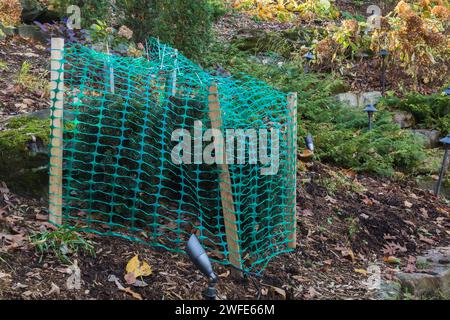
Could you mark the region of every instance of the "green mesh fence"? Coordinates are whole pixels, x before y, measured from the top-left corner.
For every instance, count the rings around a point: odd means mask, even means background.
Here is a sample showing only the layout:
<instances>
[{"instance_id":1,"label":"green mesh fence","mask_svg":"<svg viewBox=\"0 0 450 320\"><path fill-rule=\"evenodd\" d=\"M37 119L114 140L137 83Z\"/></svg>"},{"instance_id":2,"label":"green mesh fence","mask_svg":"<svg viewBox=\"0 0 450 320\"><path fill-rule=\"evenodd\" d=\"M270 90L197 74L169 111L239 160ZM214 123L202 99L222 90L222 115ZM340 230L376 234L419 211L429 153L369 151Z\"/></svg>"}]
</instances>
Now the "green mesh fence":
<instances>
[{"instance_id":1,"label":"green mesh fence","mask_svg":"<svg viewBox=\"0 0 450 320\"><path fill-rule=\"evenodd\" d=\"M190 234L196 233L212 260L224 264L231 264L247 272L260 273L275 255L289 251L295 220L295 123L290 112L287 95L274 89L255 79L240 74L237 78L210 74L168 46L152 39L143 58L130 58L104 54L77 44L66 44L59 67L55 71L62 74L64 67L64 108L62 177L51 177L50 181L52 216L60 211L53 209L60 207L64 224L75 224L85 231L103 235L117 236L182 253ZM267 139L262 140L246 139L234 143L234 151L227 148L228 158L235 157L235 163L228 165L229 181L222 165L195 162L196 142L205 150L211 142L203 142L193 134L195 130L205 135L217 119L211 119L210 106L216 102L220 104L221 132L225 133L227 129L256 129L258 133L268 128ZM250 155L265 142L269 156L273 146L279 145L279 168L275 174L262 174L261 170L271 165L251 162ZM192 136L192 147L190 152L179 154L191 159L190 163L175 164L172 158L173 149L181 140L172 142L172 133L177 129L187 130ZM57 121L57 99L52 98L52 130L60 126ZM61 203L56 200L55 193L57 181L62 181ZM218 97L210 94L211 86L217 83ZM53 136L52 150L58 149L57 137ZM231 197L224 197L224 186L231 190ZM279 133L278 141L270 134L275 128ZM59 89L53 87L53 97L57 96ZM219 155L218 149L213 149L211 155ZM201 129L193 126L200 121L202 125ZM233 262L232 256L238 257L238 263Z\"/></svg>"}]
</instances>

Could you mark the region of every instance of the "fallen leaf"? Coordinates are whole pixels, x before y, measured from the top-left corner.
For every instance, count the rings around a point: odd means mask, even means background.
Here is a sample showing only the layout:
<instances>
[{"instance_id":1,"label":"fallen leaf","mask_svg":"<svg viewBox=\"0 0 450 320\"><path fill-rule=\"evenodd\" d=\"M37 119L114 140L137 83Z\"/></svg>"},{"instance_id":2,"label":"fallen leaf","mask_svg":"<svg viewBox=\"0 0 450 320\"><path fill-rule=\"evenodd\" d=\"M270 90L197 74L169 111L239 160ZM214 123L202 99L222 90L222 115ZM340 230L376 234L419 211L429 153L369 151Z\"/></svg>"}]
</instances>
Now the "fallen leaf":
<instances>
[{"instance_id":1,"label":"fallen leaf","mask_svg":"<svg viewBox=\"0 0 450 320\"><path fill-rule=\"evenodd\" d=\"M134 298L138 300L143 300L142 296L138 293L134 292L134 291L127 287L121 290L129 294Z\"/></svg>"},{"instance_id":2,"label":"fallen leaf","mask_svg":"<svg viewBox=\"0 0 450 320\"><path fill-rule=\"evenodd\" d=\"M280 295L281 295L284 300L286 299L286 291L283 289L277 287L271 286L271 287L274 291Z\"/></svg>"},{"instance_id":3,"label":"fallen leaf","mask_svg":"<svg viewBox=\"0 0 450 320\"><path fill-rule=\"evenodd\" d=\"M424 208L420 208L420 210L419 210L424 218L429 218L427 210Z\"/></svg>"},{"instance_id":4,"label":"fallen leaf","mask_svg":"<svg viewBox=\"0 0 450 320\"><path fill-rule=\"evenodd\" d=\"M45 295L48 296L54 294L59 295L60 293L60 289L57 285L52 282L51 284L51 288L49 292Z\"/></svg>"},{"instance_id":5,"label":"fallen leaf","mask_svg":"<svg viewBox=\"0 0 450 320\"><path fill-rule=\"evenodd\" d=\"M433 245L434 245L435 241L422 235L419 235L419 240L428 244Z\"/></svg>"},{"instance_id":6,"label":"fallen leaf","mask_svg":"<svg viewBox=\"0 0 450 320\"><path fill-rule=\"evenodd\" d=\"M127 274L133 272L136 278L142 276L144 277L152 274L152 270L150 266L144 261L140 262L140 261L137 254L129 261L126 267L126 270Z\"/></svg>"},{"instance_id":7,"label":"fallen leaf","mask_svg":"<svg viewBox=\"0 0 450 320\"><path fill-rule=\"evenodd\" d=\"M313 287L309 287L307 297L308 295L308 298L312 299L318 295L318 293Z\"/></svg>"},{"instance_id":8,"label":"fallen leaf","mask_svg":"<svg viewBox=\"0 0 450 320\"><path fill-rule=\"evenodd\" d=\"M413 204L407 201L404 202L405 207L410 208L412 208Z\"/></svg>"},{"instance_id":9,"label":"fallen leaf","mask_svg":"<svg viewBox=\"0 0 450 320\"><path fill-rule=\"evenodd\" d=\"M323 261L324 264L329 266L332 265L333 260L331 259Z\"/></svg>"},{"instance_id":10,"label":"fallen leaf","mask_svg":"<svg viewBox=\"0 0 450 320\"><path fill-rule=\"evenodd\" d=\"M383 260L384 262L392 264L400 264L401 260L400 259L395 257L396 256L387 256L389 257L384 257Z\"/></svg>"},{"instance_id":11,"label":"fallen leaf","mask_svg":"<svg viewBox=\"0 0 450 320\"><path fill-rule=\"evenodd\" d=\"M36 220L41 221L48 221L49 217L48 215L40 214L36 214Z\"/></svg>"},{"instance_id":12,"label":"fallen leaf","mask_svg":"<svg viewBox=\"0 0 450 320\"><path fill-rule=\"evenodd\" d=\"M303 282L307 281L308 280L304 278L304 277L296 275L293 275L292 277L293 279L298 281Z\"/></svg>"},{"instance_id":13,"label":"fallen leaf","mask_svg":"<svg viewBox=\"0 0 450 320\"><path fill-rule=\"evenodd\" d=\"M368 273L368 271L364 269L354 269L354 272L359 273L365 275L369 274Z\"/></svg>"},{"instance_id":14,"label":"fallen leaf","mask_svg":"<svg viewBox=\"0 0 450 320\"><path fill-rule=\"evenodd\" d=\"M137 279L136 278L136 274L135 276L134 272L131 272L127 273L124 277L124 278L127 284L131 285L135 283Z\"/></svg>"},{"instance_id":15,"label":"fallen leaf","mask_svg":"<svg viewBox=\"0 0 450 320\"><path fill-rule=\"evenodd\" d=\"M416 258L412 256L409 256L408 259L407 266L406 266L404 271L407 273L414 273L416 270Z\"/></svg>"}]
</instances>

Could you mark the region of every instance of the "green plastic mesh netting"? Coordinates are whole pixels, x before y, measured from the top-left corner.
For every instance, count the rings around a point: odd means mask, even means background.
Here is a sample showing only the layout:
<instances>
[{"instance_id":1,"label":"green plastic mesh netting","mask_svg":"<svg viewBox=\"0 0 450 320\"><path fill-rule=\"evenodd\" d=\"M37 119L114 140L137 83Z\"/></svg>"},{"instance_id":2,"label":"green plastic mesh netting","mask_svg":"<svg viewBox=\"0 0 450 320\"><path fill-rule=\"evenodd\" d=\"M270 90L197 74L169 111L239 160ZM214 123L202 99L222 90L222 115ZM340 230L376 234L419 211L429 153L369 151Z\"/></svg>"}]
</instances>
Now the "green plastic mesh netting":
<instances>
[{"instance_id":1,"label":"green plastic mesh netting","mask_svg":"<svg viewBox=\"0 0 450 320\"><path fill-rule=\"evenodd\" d=\"M62 201L53 205L62 206L62 217L65 224L75 225L84 231L103 235L116 236L177 252L183 252L190 235L195 233L213 261L236 267L247 272L260 274L274 256L290 250L295 221L296 156L295 151L296 122L293 121L286 94L275 90L264 83L244 75L233 77L208 73L170 47L152 38L147 49L147 54L140 58L121 57L98 52L78 44L66 44L57 73L64 73L64 100L62 182ZM172 133L179 128L192 134L192 153L182 154L185 159L193 159L196 143L204 149L213 141L203 142L194 134L194 130L204 135L217 119L211 117L210 108L215 101L220 104L221 132L231 129L267 131L268 135L255 139L241 139L227 157L235 156L235 163L228 165L229 181L221 165L187 161L177 164L171 159L174 148L181 140L173 141ZM270 156L271 146L279 145L279 166L276 174L262 174L261 170L271 165L251 161L250 155L265 142ZM58 88L54 86L52 94L52 130L59 126L55 119ZM224 200L224 186L231 190L231 195ZM277 142L271 134L275 128L280 134ZM211 88L217 85L218 97L211 93ZM211 155L220 154L217 149L212 149ZM235 217L235 221L228 219L230 213ZM50 148L59 148L54 142ZM230 257L238 257L237 263ZM228 233L234 227L235 233Z\"/></svg>"}]
</instances>

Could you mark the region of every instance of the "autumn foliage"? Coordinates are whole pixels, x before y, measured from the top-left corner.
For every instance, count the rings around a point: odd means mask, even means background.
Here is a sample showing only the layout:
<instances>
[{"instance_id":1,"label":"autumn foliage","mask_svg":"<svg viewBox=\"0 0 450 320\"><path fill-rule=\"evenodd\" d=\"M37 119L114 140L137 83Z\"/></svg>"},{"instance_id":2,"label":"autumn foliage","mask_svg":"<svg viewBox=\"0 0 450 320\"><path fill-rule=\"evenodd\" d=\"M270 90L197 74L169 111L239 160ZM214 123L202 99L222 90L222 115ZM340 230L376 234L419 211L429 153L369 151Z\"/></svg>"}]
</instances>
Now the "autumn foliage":
<instances>
[{"instance_id":1,"label":"autumn foliage","mask_svg":"<svg viewBox=\"0 0 450 320\"><path fill-rule=\"evenodd\" d=\"M20 22L22 9L21 5L19 0L0 0L0 23L4 25L5 26L12 26L17 24Z\"/></svg>"}]
</instances>

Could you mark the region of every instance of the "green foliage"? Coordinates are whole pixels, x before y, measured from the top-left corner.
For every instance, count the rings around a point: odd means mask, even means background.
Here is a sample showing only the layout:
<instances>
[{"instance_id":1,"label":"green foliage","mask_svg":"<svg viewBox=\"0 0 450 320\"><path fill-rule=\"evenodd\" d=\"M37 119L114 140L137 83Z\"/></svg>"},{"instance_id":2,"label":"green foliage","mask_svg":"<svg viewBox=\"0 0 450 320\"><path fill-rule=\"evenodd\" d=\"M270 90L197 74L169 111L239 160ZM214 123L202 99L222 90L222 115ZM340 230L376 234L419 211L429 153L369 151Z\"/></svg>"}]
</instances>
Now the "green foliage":
<instances>
[{"instance_id":1,"label":"green foliage","mask_svg":"<svg viewBox=\"0 0 450 320\"><path fill-rule=\"evenodd\" d=\"M107 0L50 0L50 4L54 7L61 17L68 17L67 8L72 5L80 6L81 14L81 23L84 28L88 28L89 27L98 20L110 20L112 11L111 1Z\"/></svg>"},{"instance_id":2,"label":"green foliage","mask_svg":"<svg viewBox=\"0 0 450 320\"><path fill-rule=\"evenodd\" d=\"M210 0L151 0L142 2L137 0L118 0L117 5L119 12L123 12L124 19L121 22L131 28L134 32L134 37L136 41L143 41L147 40L149 36L157 37L163 42L171 45L178 49L190 58L199 56L207 47L209 43L212 20L219 15L217 5L212 5Z\"/></svg>"},{"instance_id":3,"label":"green foliage","mask_svg":"<svg viewBox=\"0 0 450 320\"><path fill-rule=\"evenodd\" d=\"M403 98L392 96L385 98L381 103L391 109L398 109L412 113L418 126L424 128L441 130L442 135L450 134L450 105L448 96L440 94L424 95L414 93L410 93Z\"/></svg>"},{"instance_id":4,"label":"green foliage","mask_svg":"<svg viewBox=\"0 0 450 320\"><path fill-rule=\"evenodd\" d=\"M30 70L31 66L30 62L24 61L18 74L15 80L17 84L22 86L33 92L39 92L44 95L48 97L50 90L48 80L48 71L35 76Z\"/></svg>"},{"instance_id":5,"label":"green foliage","mask_svg":"<svg viewBox=\"0 0 450 320\"><path fill-rule=\"evenodd\" d=\"M48 254L52 254L58 258L62 263L70 263L70 256L78 253L79 252L84 252L95 257L95 253L93 245L90 241L85 239L73 228L66 226L64 226L54 231L47 231L38 233L34 233L31 237L31 241L40 255L40 261Z\"/></svg>"},{"instance_id":6,"label":"green foliage","mask_svg":"<svg viewBox=\"0 0 450 320\"><path fill-rule=\"evenodd\" d=\"M285 92L298 92L299 136L304 136L307 131L315 136L316 154L320 159L359 171L371 172L391 177L395 171L403 171L407 173L412 173L425 157L423 148L412 134L401 130L398 125L393 124L391 113L383 109L376 115L374 129L370 133L367 129L367 116L362 110L346 107L337 102L334 96L342 86L342 82L333 75L311 74L305 74L301 63L297 61L284 62L281 66L271 64L263 65L233 47L222 48L218 43L211 51L210 55L204 58L204 64L210 67L222 66L234 74L243 72L260 79Z\"/></svg>"},{"instance_id":7,"label":"green foliage","mask_svg":"<svg viewBox=\"0 0 450 320\"><path fill-rule=\"evenodd\" d=\"M0 132L0 162L0 180L8 182L8 187L15 192L27 195L37 195L41 196L47 192L48 188L48 176L46 166L48 162L47 154L37 153L31 152L29 146L34 136L37 146L43 148L49 144L49 121L25 117L19 117L10 120L6 125L4 130Z\"/></svg>"}]
</instances>

